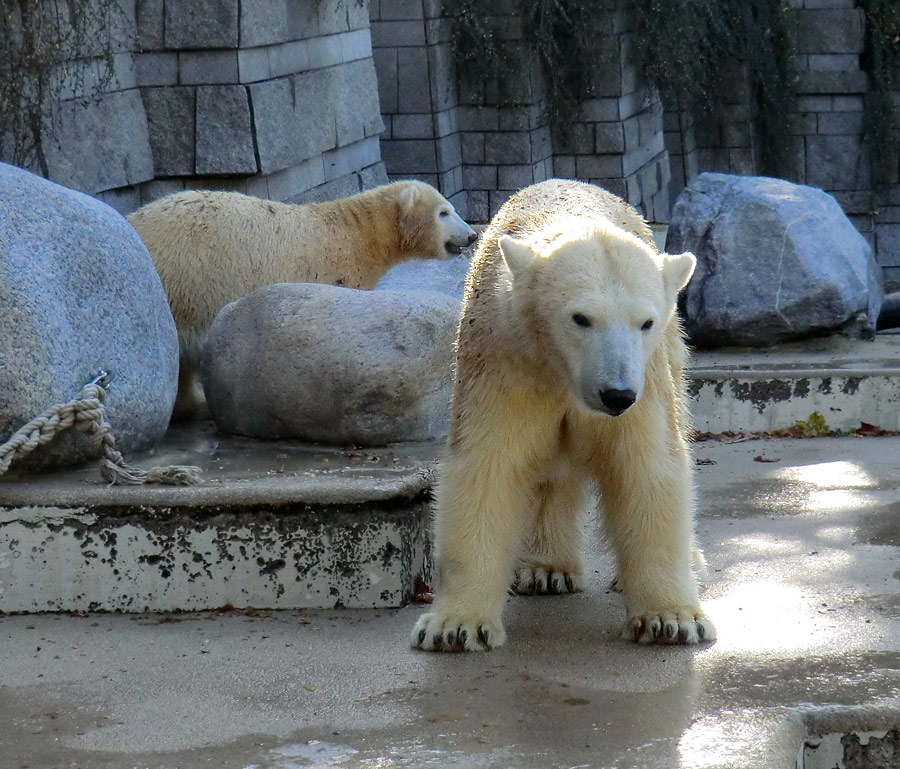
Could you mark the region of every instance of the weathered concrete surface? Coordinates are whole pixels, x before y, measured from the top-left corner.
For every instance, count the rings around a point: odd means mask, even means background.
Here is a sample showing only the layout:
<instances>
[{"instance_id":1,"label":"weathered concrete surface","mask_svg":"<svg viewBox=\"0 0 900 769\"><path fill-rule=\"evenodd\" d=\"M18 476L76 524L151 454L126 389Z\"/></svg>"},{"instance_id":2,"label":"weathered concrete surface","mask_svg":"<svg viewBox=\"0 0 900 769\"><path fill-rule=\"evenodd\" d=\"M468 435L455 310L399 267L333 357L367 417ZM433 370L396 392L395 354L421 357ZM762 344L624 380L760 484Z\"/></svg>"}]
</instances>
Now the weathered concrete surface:
<instances>
[{"instance_id":1,"label":"weathered concrete surface","mask_svg":"<svg viewBox=\"0 0 900 769\"><path fill-rule=\"evenodd\" d=\"M764 431L793 426L797 420L807 420L812 412L820 412L831 430L847 432L867 423L892 431L900 431L900 333L888 332L879 334L873 342L853 340L838 335L780 345L766 350L726 348L713 352L699 350L692 355L688 372L689 401L694 427L701 432Z\"/></svg>"},{"instance_id":2,"label":"weathered concrete surface","mask_svg":"<svg viewBox=\"0 0 900 769\"><path fill-rule=\"evenodd\" d=\"M211 425L171 431L160 451L140 464L193 463L203 468L202 484L194 487L111 487L100 484L95 468L46 476L17 476L0 481L0 611L12 612L105 610L130 612L213 609L223 607L310 608L403 606L410 598L418 577L428 574L429 503L435 447L427 444L375 451L345 451L289 442L258 442L215 435Z\"/></svg>"},{"instance_id":3,"label":"weathered concrete surface","mask_svg":"<svg viewBox=\"0 0 900 769\"><path fill-rule=\"evenodd\" d=\"M716 644L698 648L641 648L616 639L623 612L620 596L606 591L613 565L599 546L590 549L587 592L571 596L510 598L507 613L508 645L490 654L432 655L408 649L408 632L422 609L168 615L13 616L0 618L0 753L4 767L147 769L292 769L296 767L548 769L586 767L793 769L808 732L880 732L900 726L900 480L897 473L900 437L695 444L695 458L716 463L697 466L700 539L710 563L710 579L703 599L720 632Z\"/></svg>"}]
</instances>

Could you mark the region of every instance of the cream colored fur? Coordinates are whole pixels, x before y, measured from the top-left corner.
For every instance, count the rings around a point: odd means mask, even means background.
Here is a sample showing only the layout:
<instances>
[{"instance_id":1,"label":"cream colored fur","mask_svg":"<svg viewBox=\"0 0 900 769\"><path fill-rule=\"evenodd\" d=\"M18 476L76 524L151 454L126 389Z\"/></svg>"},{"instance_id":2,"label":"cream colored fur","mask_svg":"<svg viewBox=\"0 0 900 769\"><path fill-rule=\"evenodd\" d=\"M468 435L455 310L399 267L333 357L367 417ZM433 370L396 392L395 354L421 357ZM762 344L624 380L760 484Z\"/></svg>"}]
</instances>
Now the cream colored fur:
<instances>
[{"instance_id":1,"label":"cream colored fur","mask_svg":"<svg viewBox=\"0 0 900 769\"><path fill-rule=\"evenodd\" d=\"M429 650L475 650L499 646L507 639L501 617L510 583L520 592L561 592L581 590L585 581L580 536L582 515L593 491L599 489L606 532L616 554L626 610L623 637L642 642L694 643L715 638L715 629L700 607L692 566L692 471L686 447L683 374L686 352L675 311L677 293L689 279L695 263L693 255L658 255L649 228L634 208L595 186L553 179L521 191L503 207L485 232L470 271L459 331L449 439L436 500L435 534L437 577L434 604L412 631L412 645ZM632 387L638 399L619 416L611 416L595 389ZM573 321L578 313L591 327Z\"/></svg>"},{"instance_id":2,"label":"cream colored fur","mask_svg":"<svg viewBox=\"0 0 900 769\"><path fill-rule=\"evenodd\" d=\"M229 192L191 191L170 195L147 205L127 217L149 250L165 290L180 335L181 369L176 416L190 416L203 403L196 379L200 354L210 323L223 306L267 284L282 282L316 282L371 290L391 266L410 258L447 258L473 241L475 232L459 218L450 203L431 186L417 181L400 181L334 202L305 205L288 205Z\"/></svg>"}]
</instances>

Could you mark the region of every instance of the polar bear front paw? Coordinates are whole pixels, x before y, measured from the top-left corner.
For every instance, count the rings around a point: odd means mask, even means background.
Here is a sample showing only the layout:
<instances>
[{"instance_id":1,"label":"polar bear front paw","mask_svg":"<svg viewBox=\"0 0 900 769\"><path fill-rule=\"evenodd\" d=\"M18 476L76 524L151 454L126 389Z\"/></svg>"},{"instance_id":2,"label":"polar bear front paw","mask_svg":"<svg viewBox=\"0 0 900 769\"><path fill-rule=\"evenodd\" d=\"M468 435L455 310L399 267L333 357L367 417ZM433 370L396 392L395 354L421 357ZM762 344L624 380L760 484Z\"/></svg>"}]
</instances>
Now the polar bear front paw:
<instances>
[{"instance_id":1,"label":"polar bear front paw","mask_svg":"<svg viewBox=\"0 0 900 769\"><path fill-rule=\"evenodd\" d=\"M506 634L501 622L497 620L475 619L438 611L432 611L421 616L415 626L411 638L411 646L428 651L470 651L489 650L503 645L506 640Z\"/></svg>"},{"instance_id":2,"label":"polar bear front paw","mask_svg":"<svg viewBox=\"0 0 900 769\"><path fill-rule=\"evenodd\" d=\"M582 573L575 571L558 570L551 567L546 568L535 565L526 565L517 569L515 579L512 585L512 590L516 593L522 595L572 593L584 591L584 577Z\"/></svg>"},{"instance_id":3,"label":"polar bear front paw","mask_svg":"<svg viewBox=\"0 0 900 769\"><path fill-rule=\"evenodd\" d=\"M716 631L712 622L698 609L652 612L630 616L626 622L621 634L623 639L646 644L654 643L691 645L703 642L710 642L716 640Z\"/></svg>"}]
</instances>

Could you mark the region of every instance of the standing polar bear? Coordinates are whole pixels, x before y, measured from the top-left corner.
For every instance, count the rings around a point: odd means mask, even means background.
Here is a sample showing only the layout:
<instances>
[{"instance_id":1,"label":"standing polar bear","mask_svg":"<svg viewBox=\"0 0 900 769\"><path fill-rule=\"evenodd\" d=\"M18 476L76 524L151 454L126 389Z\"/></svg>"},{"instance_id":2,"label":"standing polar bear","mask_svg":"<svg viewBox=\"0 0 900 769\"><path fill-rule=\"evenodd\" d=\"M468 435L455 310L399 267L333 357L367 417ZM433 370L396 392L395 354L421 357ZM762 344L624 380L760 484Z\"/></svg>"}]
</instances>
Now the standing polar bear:
<instances>
[{"instance_id":1,"label":"standing polar bear","mask_svg":"<svg viewBox=\"0 0 900 769\"><path fill-rule=\"evenodd\" d=\"M581 591L584 581L580 519L594 488L599 487L607 534L615 551L627 615L622 636L639 642L692 643L716 638L714 626L701 610L692 565L693 536L691 467L684 436L683 371L686 352L675 311L677 294L690 278L696 261L691 253L672 256L657 253L649 228L634 208L600 188L579 182L552 180L523 189L503 206L484 234L469 275L459 332L449 440L437 491L435 528L437 580L433 606L415 625L411 644L426 650L473 650L501 646L507 638L500 618L510 583L518 593Z\"/></svg>"},{"instance_id":2,"label":"standing polar bear","mask_svg":"<svg viewBox=\"0 0 900 769\"><path fill-rule=\"evenodd\" d=\"M436 189L420 181L400 181L333 202L304 205L283 204L230 192L190 191L167 196L147 205L127 217L147 247L167 295L179 334L181 356L176 418L194 415L203 403L198 378L198 367L206 334L219 309L267 284L283 282L314 282L370 290L393 265L413 257L445 259L457 255L477 238L473 230L458 216L450 203Z\"/></svg>"}]
</instances>

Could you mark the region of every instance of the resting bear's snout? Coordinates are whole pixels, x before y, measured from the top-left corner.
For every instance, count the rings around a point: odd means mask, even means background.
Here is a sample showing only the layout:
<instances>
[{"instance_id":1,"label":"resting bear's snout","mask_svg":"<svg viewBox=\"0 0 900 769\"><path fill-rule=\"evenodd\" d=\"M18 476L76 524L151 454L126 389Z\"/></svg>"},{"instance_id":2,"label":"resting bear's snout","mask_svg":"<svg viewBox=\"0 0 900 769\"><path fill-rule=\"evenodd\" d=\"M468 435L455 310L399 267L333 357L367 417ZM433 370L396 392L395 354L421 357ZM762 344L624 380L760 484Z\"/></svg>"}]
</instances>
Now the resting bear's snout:
<instances>
[{"instance_id":1,"label":"resting bear's snout","mask_svg":"<svg viewBox=\"0 0 900 769\"><path fill-rule=\"evenodd\" d=\"M635 391L628 389L624 390L620 389L606 389L599 392L601 402L608 410L611 415L617 416L625 411L635 403L637 397Z\"/></svg>"}]
</instances>

